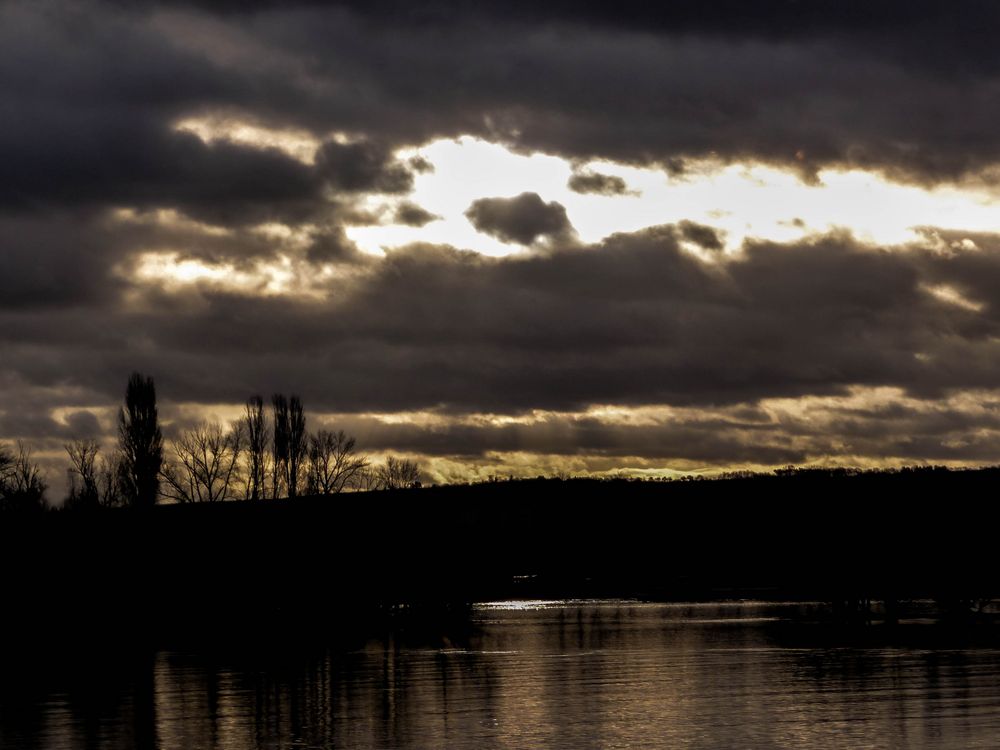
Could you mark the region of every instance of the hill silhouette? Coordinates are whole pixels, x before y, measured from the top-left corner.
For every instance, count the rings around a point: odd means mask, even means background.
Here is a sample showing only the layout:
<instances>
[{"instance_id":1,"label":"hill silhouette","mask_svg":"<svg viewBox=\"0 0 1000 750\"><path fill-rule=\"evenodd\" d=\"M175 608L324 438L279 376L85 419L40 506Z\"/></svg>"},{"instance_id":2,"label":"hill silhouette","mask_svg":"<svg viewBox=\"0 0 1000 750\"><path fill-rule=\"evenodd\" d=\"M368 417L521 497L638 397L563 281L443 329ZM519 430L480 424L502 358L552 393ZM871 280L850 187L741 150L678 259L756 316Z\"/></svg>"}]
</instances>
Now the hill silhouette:
<instances>
[{"instance_id":1,"label":"hill silhouette","mask_svg":"<svg viewBox=\"0 0 1000 750\"><path fill-rule=\"evenodd\" d=\"M1000 596L992 504L1000 470L917 469L889 472L799 471L698 481L657 482L538 479L266 501L178 505L0 516L0 561L5 576L6 608L22 625L69 633L76 629L129 636L150 633L252 632L279 624L301 630L338 627L359 612L423 606L445 607L501 598L633 597L672 600L727 597L812 599L854 606L867 599L892 600L931 596L958 605Z\"/></svg>"}]
</instances>

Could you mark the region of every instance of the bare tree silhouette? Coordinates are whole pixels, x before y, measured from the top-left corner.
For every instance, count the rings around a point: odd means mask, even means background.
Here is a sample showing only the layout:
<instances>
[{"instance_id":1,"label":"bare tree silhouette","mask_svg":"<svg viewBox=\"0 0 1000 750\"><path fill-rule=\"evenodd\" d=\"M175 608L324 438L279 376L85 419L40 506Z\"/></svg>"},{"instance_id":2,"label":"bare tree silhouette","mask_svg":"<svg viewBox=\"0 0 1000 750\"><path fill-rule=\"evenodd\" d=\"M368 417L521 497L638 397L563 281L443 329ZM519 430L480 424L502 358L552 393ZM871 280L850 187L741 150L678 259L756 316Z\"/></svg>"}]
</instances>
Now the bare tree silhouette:
<instances>
[{"instance_id":1,"label":"bare tree silhouette","mask_svg":"<svg viewBox=\"0 0 1000 750\"><path fill-rule=\"evenodd\" d=\"M321 430L310 436L309 455L308 493L312 494L336 494L353 485L360 472L368 466L368 459L355 453L355 438L349 436L343 431L334 432Z\"/></svg>"},{"instance_id":2,"label":"bare tree silhouette","mask_svg":"<svg viewBox=\"0 0 1000 750\"><path fill-rule=\"evenodd\" d=\"M287 483L289 497L297 497L301 477L308 450L308 435L306 431L306 422L301 402L298 396L292 395L289 400Z\"/></svg>"},{"instance_id":3,"label":"bare tree silhouette","mask_svg":"<svg viewBox=\"0 0 1000 750\"><path fill-rule=\"evenodd\" d=\"M207 502L217 502L236 498L239 484L239 462L243 439L241 425L237 424L227 431L219 423L204 424L180 434L172 443L172 460L164 463L162 474L165 496L182 503Z\"/></svg>"},{"instance_id":4,"label":"bare tree silhouette","mask_svg":"<svg viewBox=\"0 0 1000 750\"><path fill-rule=\"evenodd\" d=\"M97 479L100 505L104 507L116 507L124 504L124 494L122 490L122 456L121 451L116 449L110 456L101 456L97 475Z\"/></svg>"},{"instance_id":5,"label":"bare tree silhouette","mask_svg":"<svg viewBox=\"0 0 1000 750\"><path fill-rule=\"evenodd\" d=\"M38 465L31 460L31 451L22 443L18 441L16 453L6 446L0 445L0 509L23 512L43 509L47 507L44 495L47 487L41 476Z\"/></svg>"},{"instance_id":6,"label":"bare tree silhouette","mask_svg":"<svg viewBox=\"0 0 1000 750\"><path fill-rule=\"evenodd\" d=\"M266 497L266 486L269 432L264 413L263 399L257 394L248 399L242 421L247 454L245 497L251 500L258 500Z\"/></svg>"},{"instance_id":7,"label":"bare tree silhouette","mask_svg":"<svg viewBox=\"0 0 1000 750\"><path fill-rule=\"evenodd\" d=\"M155 505L159 489L159 478L163 459L162 436L158 423L155 388L153 379L134 371L130 377L127 387L124 407L119 410L119 444L122 458L120 476L121 489L126 504L138 507L150 507Z\"/></svg>"},{"instance_id":8,"label":"bare tree silhouette","mask_svg":"<svg viewBox=\"0 0 1000 750\"><path fill-rule=\"evenodd\" d=\"M99 444L93 440L76 440L64 446L72 464L68 471L70 486L64 507L68 509L91 509L100 506L100 494L98 482L96 459L99 452Z\"/></svg>"},{"instance_id":9,"label":"bare tree silhouette","mask_svg":"<svg viewBox=\"0 0 1000 750\"><path fill-rule=\"evenodd\" d=\"M287 478L289 458L289 430L290 432L288 401L283 394L273 394L272 399L273 428L272 433L272 498L276 499L281 496L281 489L283 485L287 486Z\"/></svg>"},{"instance_id":10,"label":"bare tree silhouette","mask_svg":"<svg viewBox=\"0 0 1000 750\"><path fill-rule=\"evenodd\" d=\"M391 490L412 487L418 483L419 475L419 468L415 462L407 459L400 459L390 456L382 466L378 467L377 474L378 488Z\"/></svg>"},{"instance_id":11,"label":"bare tree silhouette","mask_svg":"<svg viewBox=\"0 0 1000 750\"><path fill-rule=\"evenodd\" d=\"M0 444L0 491L7 486L12 477L13 473L15 458L13 453L8 445Z\"/></svg>"},{"instance_id":12,"label":"bare tree silhouette","mask_svg":"<svg viewBox=\"0 0 1000 750\"><path fill-rule=\"evenodd\" d=\"M355 475L351 483L354 488L359 491L370 491L379 489L379 471L380 467L376 467L369 464L359 470Z\"/></svg>"}]
</instances>

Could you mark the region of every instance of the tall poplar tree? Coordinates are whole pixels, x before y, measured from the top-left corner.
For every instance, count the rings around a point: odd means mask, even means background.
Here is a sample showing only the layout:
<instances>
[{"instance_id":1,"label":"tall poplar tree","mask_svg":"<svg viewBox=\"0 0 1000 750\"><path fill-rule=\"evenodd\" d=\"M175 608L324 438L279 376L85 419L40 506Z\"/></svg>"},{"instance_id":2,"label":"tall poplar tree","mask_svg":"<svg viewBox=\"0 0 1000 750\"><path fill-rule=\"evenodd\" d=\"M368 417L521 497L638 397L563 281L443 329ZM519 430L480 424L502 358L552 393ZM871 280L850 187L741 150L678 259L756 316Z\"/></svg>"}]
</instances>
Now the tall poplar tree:
<instances>
[{"instance_id":1,"label":"tall poplar tree","mask_svg":"<svg viewBox=\"0 0 1000 750\"><path fill-rule=\"evenodd\" d=\"M121 455L120 474L121 490L125 504L136 507L150 507L155 505L159 490L159 477L163 460L162 437L158 422L155 387L152 377L144 377L141 373L133 372L129 379L126 391L124 407L119 409L119 444Z\"/></svg>"}]
</instances>

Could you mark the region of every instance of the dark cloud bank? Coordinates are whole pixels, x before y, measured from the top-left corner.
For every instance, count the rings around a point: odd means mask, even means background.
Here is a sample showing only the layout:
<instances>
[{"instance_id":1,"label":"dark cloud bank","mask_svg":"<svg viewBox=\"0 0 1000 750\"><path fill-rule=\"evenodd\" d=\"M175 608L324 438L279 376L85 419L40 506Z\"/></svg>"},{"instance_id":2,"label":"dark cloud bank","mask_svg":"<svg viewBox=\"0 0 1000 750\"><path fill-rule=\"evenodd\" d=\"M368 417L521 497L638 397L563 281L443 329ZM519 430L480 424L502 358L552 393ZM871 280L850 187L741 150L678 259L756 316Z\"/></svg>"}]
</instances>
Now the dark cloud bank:
<instances>
[{"instance_id":1,"label":"dark cloud bank","mask_svg":"<svg viewBox=\"0 0 1000 750\"><path fill-rule=\"evenodd\" d=\"M166 202L221 211L216 204L256 197L279 206L314 188L307 172L271 153L203 146L167 128L173 119L213 110L282 126L364 134L377 144L416 144L434 137L473 134L573 157L600 156L647 164L703 156L762 159L792 165L855 164L929 182L972 176L1000 156L995 89L1000 53L983 30L996 27L1000 12L990 3L873 3L729 2L596 6L446 3L419 4L240 3L240 13L221 12L215 3L50 2L4 2L0 38L4 123L0 143L6 169L0 199L7 208L114 200ZM330 145L321 160L348 190L378 183L390 190L407 186L404 173L381 174L378 149ZM249 197L211 188L244 184Z\"/></svg>"},{"instance_id":2,"label":"dark cloud bank","mask_svg":"<svg viewBox=\"0 0 1000 750\"><path fill-rule=\"evenodd\" d=\"M822 165L859 166L923 184L993 180L1000 155L1000 49L984 31L1000 21L996 4L792 2L635 4L309 3L86 2L0 2L0 435L63 439L96 426L83 414L60 423L49 409L114 404L131 369L153 373L165 398L210 403L241 401L248 393L297 389L313 409L348 412L434 409L449 413L583 409L592 404L664 404L707 409L752 408L762 398L845 394L850 387L895 387L914 399L939 399L970 389L995 389L1000 371L995 300L1000 277L1000 242L975 236L978 249L943 252L941 240L888 251L839 233L789 246L751 242L735 257L701 261L681 244L720 249L716 230L690 223L613 236L591 247L575 243L564 208L529 191L514 198L469 194L469 218L480 230L525 246L545 239L546 249L495 260L448 247L414 245L377 260L358 254L343 229L364 220L357 201L367 195L404 197L424 164L396 160L394 149L465 134L581 160L596 157L679 170L690 159L759 160L795 168L808 179ZM772 425L767 442L750 438L754 424L615 429L575 420L525 434L514 428L395 436L402 446L451 453L522 449L687 457L692 460L777 462L830 454L994 459L985 439L996 427L988 402L982 409L838 417L825 443L802 447L809 426ZM278 222L308 233L303 262L338 269L320 299L227 292L205 286L167 292L129 280L138 252L161 249L239 269L276 256L276 243L250 230L264 222ZM310 164L273 148L204 141L172 126L182 119L209 115L310 132L323 142ZM186 225L112 221L121 208L141 217L165 210L224 231L210 233ZM605 174L577 174L576 190L620 195L628 187ZM393 220L418 227L435 217L405 202ZM961 303L933 292L946 285Z\"/></svg>"},{"instance_id":3,"label":"dark cloud bank","mask_svg":"<svg viewBox=\"0 0 1000 750\"><path fill-rule=\"evenodd\" d=\"M61 389L70 384L79 390L78 403L112 403L120 394L122 375L135 366L156 374L164 397L210 403L239 402L250 392L297 389L313 409L334 412L437 410L457 416L470 411L515 414L534 409L574 412L592 404L665 405L727 410L766 398L848 394L852 386L900 388L913 399L938 399L969 389L994 389L1000 356L998 318L992 299L1000 279L1000 243L980 237L981 250L949 256L932 247L888 251L859 244L844 234L795 245L751 244L734 257L704 262L680 248L685 229L665 226L609 238L600 244L497 259L445 247L416 245L373 261L353 280L332 282L325 301L239 295L204 288L173 294L140 312L94 308L86 316L60 309L4 314L5 427L12 431L25 394L40 394L34 401L68 397ZM640 429L573 420L572 425L542 426L533 437L518 428L482 430L478 441L451 430L424 432L424 449L493 450L515 449L588 450L656 455L661 452L712 460L785 461L808 455L785 425L731 424L742 440L712 420ZM996 429L996 415L955 414L950 422L936 408L928 427L937 440L915 445L912 433L847 441L871 455L893 450L917 458L979 456L983 449L942 448L941 436ZM839 416L838 437L874 430L879 413ZM964 304L944 300L929 291L948 285ZM776 443L753 446L749 432L765 430ZM925 425L925 414L882 414L892 425L905 416ZM419 446L412 432L401 443ZM699 431L703 439L678 439Z\"/></svg>"}]
</instances>

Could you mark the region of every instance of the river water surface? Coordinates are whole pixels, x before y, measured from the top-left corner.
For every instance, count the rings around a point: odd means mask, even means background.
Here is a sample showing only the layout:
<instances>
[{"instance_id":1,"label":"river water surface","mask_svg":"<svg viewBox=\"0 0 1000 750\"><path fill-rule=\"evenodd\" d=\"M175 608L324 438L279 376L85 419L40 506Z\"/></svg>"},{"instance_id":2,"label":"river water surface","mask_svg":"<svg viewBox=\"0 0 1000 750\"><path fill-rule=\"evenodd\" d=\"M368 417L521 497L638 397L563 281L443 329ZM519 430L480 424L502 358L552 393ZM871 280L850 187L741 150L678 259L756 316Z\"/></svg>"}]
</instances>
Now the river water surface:
<instances>
[{"instance_id":1,"label":"river water surface","mask_svg":"<svg viewBox=\"0 0 1000 750\"><path fill-rule=\"evenodd\" d=\"M64 664L21 667L0 677L0 748L128 748L256 750L266 748L567 748L995 748L1000 746L1000 648L848 646L793 636L799 626L781 626L802 614L802 606L771 604L651 604L602 602L522 602L479 605L459 625L406 627L318 649L271 641L262 633L258 646L151 652L139 658L96 652Z\"/></svg>"}]
</instances>

